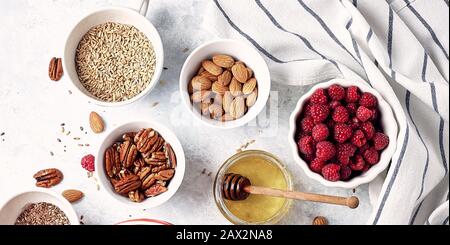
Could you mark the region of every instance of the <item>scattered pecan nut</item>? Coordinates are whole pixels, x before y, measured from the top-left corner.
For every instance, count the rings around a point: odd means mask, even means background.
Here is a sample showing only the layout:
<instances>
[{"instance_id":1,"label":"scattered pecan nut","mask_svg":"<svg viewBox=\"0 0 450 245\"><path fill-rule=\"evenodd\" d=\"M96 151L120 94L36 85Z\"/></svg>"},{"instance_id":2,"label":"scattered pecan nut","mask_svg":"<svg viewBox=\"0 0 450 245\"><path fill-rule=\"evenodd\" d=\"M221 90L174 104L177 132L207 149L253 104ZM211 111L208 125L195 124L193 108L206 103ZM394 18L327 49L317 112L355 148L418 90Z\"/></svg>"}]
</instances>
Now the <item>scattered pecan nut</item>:
<instances>
[{"instance_id":1,"label":"scattered pecan nut","mask_svg":"<svg viewBox=\"0 0 450 245\"><path fill-rule=\"evenodd\" d=\"M114 186L115 191L120 194L125 195L126 195L131 191L137 190L141 185L141 182L138 176L133 174L128 174L118 181L116 183Z\"/></svg>"},{"instance_id":2,"label":"scattered pecan nut","mask_svg":"<svg viewBox=\"0 0 450 245\"><path fill-rule=\"evenodd\" d=\"M33 178L35 178L37 182L36 181L36 186L39 187L43 187L48 188L58 184L62 181L63 177L63 175L61 171L55 168L51 168L47 169L44 169L39 171L33 175Z\"/></svg>"},{"instance_id":3,"label":"scattered pecan nut","mask_svg":"<svg viewBox=\"0 0 450 245\"><path fill-rule=\"evenodd\" d=\"M123 167L127 168L131 166L134 162L137 156L138 151L137 150L136 146L130 141L126 141L121 145L120 152L120 160L122 164Z\"/></svg>"},{"instance_id":4,"label":"scattered pecan nut","mask_svg":"<svg viewBox=\"0 0 450 245\"><path fill-rule=\"evenodd\" d=\"M167 187L165 187L157 184L152 186L145 191L145 196L148 197L154 197L158 195L167 191Z\"/></svg>"},{"instance_id":5,"label":"scattered pecan nut","mask_svg":"<svg viewBox=\"0 0 450 245\"><path fill-rule=\"evenodd\" d=\"M53 57L50 62L49 65L48 73L51 80L55 81L59 81L61 78L63 74L63 72L62 59L60 58Z\"/></svg>"},{"instance_id":6,"label":"scattered pecan nut","mask_svg":"<svg viewBox=\"0 0 450 245\"><path fill-rule=\"evenodd\" d=\"M114 145L110 147L105 151L104 162L106 171L108 176L111 178L119 173L120 169L121 169L120 164L120 158L119 153L116 149L118 148Z\"/></svg>"}]
</instances>

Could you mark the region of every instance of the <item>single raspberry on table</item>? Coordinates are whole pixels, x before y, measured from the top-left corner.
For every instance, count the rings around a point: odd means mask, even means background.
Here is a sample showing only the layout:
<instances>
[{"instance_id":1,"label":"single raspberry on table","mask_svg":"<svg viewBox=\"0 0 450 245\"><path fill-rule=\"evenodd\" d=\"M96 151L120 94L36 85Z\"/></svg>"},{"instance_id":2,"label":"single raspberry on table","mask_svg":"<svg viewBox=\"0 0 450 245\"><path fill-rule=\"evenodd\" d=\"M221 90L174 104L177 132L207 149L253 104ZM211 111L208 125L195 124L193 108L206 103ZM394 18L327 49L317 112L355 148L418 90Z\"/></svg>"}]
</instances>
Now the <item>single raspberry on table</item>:
<instances>
[{"instance_id":1,"label":"single raspberry on table","mask_svg":"<svg viewBox=\"0 0 450 245\"><path fill-rule=\"evenodd\" d=\"M368 108L375 108L377 105L377 99L373 94L366 92L364 92L361 96L359 102L360 105L365 107Z\"/></svg>"},{"instance_id":2,"label":"single raspberry on table","mask_svg":"<svg viewBox=\"0 0 450 245\"><path fill-rule=\"evenodd\" d=\"M373 137L374 149L378 151L385 149L388 146L389 142L389 137L382 133L379 132L375 133Z\"/></svg>"},{"instance_id":3,"label":"single raspberry on table","mask_svg":"<svg viewBox=\"0 0 450 245\"><path fill-rule=\"evenodd\" d=\"M343 180L348 180L350 177L352 173L352 172L351 168L345 165L342 165L340 169L340 179Z\"/></svg>"},{"instance_id":4,"label":"single raspberry on table","mask_svg":"<svg viewBox=\"0 0 450 245\"><path fill-rule=\"evenodd\" d=\"M330 109L334 109L338 107L338 106L342 106L342 103L339 101L332 101L330 104Z\"/></svg>"},{"instance_id":5,"label":"single raspberry on table","mask_svg":"<svg viewBox=\"0 0 450 245\"><path fill-rule=\"evenodd\" d=\"M340 180L341 176L340 175L340 169L341 169L340 165L333 163L332 163L325 165L322 169L322 174L325 179L334 182Z\"/></svg>"},{"instance_id":6,"label":"single raspberry on table","mask_svg":"<svg viewBox=\"0 0 450 245\"><path fill-rule=\"evenodd\" d=\"M345 144L338 144L337 147L337 151L336 153L338 161L343 165L345 165L349 164L350 160L350 156L351 158L355 153L357 148L352 144L348 143L343 143Z\"/></svg>"},{"instance_id":7,"label":"single raspberry on table","mask_svg":"<svg viewBox=\"0 0 450 245\"><path fill-rule=\"evenodd\" d=\"M363 156L366 162L369 164L373 165L378 163L379 161L379 155L378 150L377 152L374 148L370 148L365 151Z\"/></svg>"},{"instance_id":8,"label":"single raspberry on table","mask_svg":"<svg viewBox=\"0 0 450 245\"><path fill-rule=\"evenodd\" d=\"M349 125L343 124L336 124L334 127L334 138L337 142L342 143L349 139L352 135L352 129Z\"/></svg>"},{"instance_id":9,"label":"single raspberry on table","mask_svg":"<svg viewBox=\"0 0 450 245\"><path fill-rule=\"evenodd\" d=\"M326 94L325 89L320 88L313 92L313 93L310 98L311 103L316 104L320 104L324 105L328 103L328 99Z\"/></svg>"},{"instance_id":10,"label":"single raspberry on table","mask_svg":"<svg viewBox=\"0 0 450 245\"><path fill-rule=\"evenodd\" d=\"M313 154L314 152L314 141L312 137L313 136L304 136L298 141L298 145L300 152L302 152L304 154Z\"/></svg>"},{"instance_id":11,"label":"single raspberry on table","mask_svg":"<svg viewBox=\"0 0 450 245\"><path fill-rule=\"evenodd\" d=\"M332 100L336 100L338 101L344 99L345 95L346 95L345 90L342 86L335 84L333 85L331 85L328 89L328 94Z\"/></svg>"},{"instance_id":12,"label":"single raspberry on table","mask_svg":"<svg viewBox=\"0 0 450 245\"><path fill-rule=\"evenodd\" d=\"M329 110L328 106L323 105L319 104L316 104L312 106L311 111L311 116L313 119L315 123L319 123L323 122L327 118L329 114Z\"/></svg>"},{"instance_id":13,"label":"single raspberry on table","mask_svg":"<svg viewBox=\"0 0 450 245\"><path fill-rule=\"evenodd\" d=\"M313 129L312 130L312 136L316 142L318 142L323 141L327 139L329 135L329 130L327 126L325 124L321 123L316 125L315 125Z\"/></svg>"},{"instance_id":14,"label":"single raspberry on table","mask_svg":"<svg viewBox=\"0 0 450 245\"><path fill-rule=\"evenodd\" d=\"M346 106L347 109L350 115L355 115L358 107L359 106L355 103L348 103Z\"/></svg>"},{"instance_id":15,"label":"single raspberry on table","mask_svg":"<svg viewBox=\"0 0 450 245\"><path fill-rule=\"evenodd\" d=\"M345 100L349 103L353 102L357 102L359 100L360 96L359 88L355 86L351 86L347 88Z\"/></svg>"},{"instance_id":16,"label":"single raspberry on table","mask_svg":"<svg viewBox=\"0 0 450 245\"><path fill-rule=\"evenodd\" d=\"M362 156L358 154L357 156L356 154L353 160L349 165L350 168L355 171L359 171L363 169L366 164L364 159L363 156Z\"/></svg>"},{"instance_id":17,"label":"single raspberry on table","mask_svg":"<svg viewBox=\"0 0 450 245\"><path fill-rule=\"evenodd\" d=\"M360 148L361 147L367 143L366 137L365 136L362 130L356 130L353 134L352 138L351 139L352 144Z\"/></svg>"},{"instance_id":18,"label":"single raspberry on table","mask_svg":"<svg viewBox=\"0 0 450 245\"><path fill-rule=\"evenodd\" d=\"M375 133L375 128L371 122L365 122L363 123L362 123L360 128L364 133L366 137L367 140L371 140Z\"/></svg>"},{"instance_id":19,"label":"single raspberry on table","mask_svg":"<svg viewBox=\"0 0 450 245\"><path fill-rule=\"evenodd\" d=\"M336 152L335 146L330 142L328 141L322 141L316 144L316 157L321 160L324 161L326 161L333 158L335 156Z\"/></svg>"},{"instance_id":20,"label":"single raspberry on table","mask_svg":"<svg viewBox=\"0 0 450 245\"><path fill-rule=\"evenodd\" d=\"M313 128L315 125L314 121L312 117L306 117L302 119L300 124L302 131L302 132L307 133L311 133Z\"/></svg>"},{"instance_id":21,"label":"single raspberry on table","mask_svg":"<svg viewBox=\"0 0 450 245\"><path fill-rule=\"evenodd\" d=\"M373 112L369 109L363 106L359 106L357 110L356 115L357 117L360 121L365 122L372 118L373 114Z\"/></svg>"},{"instance_id":22,"label":"single raspberry on table","mask_svg":"<svg viewBox=\"0 0 450 245\"><path fill-rule=\"evenodd\" d=\"M332 114L332 119L336 122L340 123L344 123L348 121L349 119L349 114L347 110L344 106L339 106L335 108Z\"/></svg>"},{"instance_id":23,"label":"single raspberry on table","mask_svg":"<svg viewBox=\"0 0 450 245\"><path fill-rule=\"evenodd\" d=\"M85 156L81 159L81 166L88 171L92 172L95 171L95 157L91 154L89 154Z\"/></svg>"},{"instance_id":24,"label":"single raspberry on table","mask_svg":"<svg viewBox=\"0 0 450 245\"><path fill-rule=\"evenodd\" d=\"M326 162L316 158L317 159L312 160L309 165L310 169L314 172L319 173L321 173L322 169L326 164Z\"/></svg>"}]
</instances>

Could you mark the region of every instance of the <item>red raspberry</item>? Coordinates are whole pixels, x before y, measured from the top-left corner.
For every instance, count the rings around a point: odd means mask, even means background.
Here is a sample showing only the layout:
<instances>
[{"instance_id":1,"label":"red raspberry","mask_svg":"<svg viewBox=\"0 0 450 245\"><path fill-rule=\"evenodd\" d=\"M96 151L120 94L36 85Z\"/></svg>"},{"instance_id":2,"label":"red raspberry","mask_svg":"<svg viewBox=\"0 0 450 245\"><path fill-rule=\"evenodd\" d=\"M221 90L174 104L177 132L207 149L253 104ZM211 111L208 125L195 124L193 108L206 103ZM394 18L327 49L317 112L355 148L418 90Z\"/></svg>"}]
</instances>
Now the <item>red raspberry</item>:
<instances>
[{"instance_id":1,"label":"red raspberry","mask_svg":"<svg viewBox=\"0 0 450 245\"><path fill-rule=\"evenodd\" d=\"M330 104L330 108L333 109L337 108L338 106L342 106L341 102L337 101L332 101Z\"/></svg>"},{"instance_id":2,"label":"red raspberry","mask_svg":"<svg viewBox=\"0 0 450 245\"><path fill-rule=\"evenodd\" d=\"M358 107L356 103L348 103L346 107L350 115L355 115Z\"/></svg>"},{"instance_id":3,"label":"red raspberry","mask_svg":"<svg viewBox=\"0 0 450 245\"><path fill-rule=\"evenodd\" d=\"M365 151L363 156L364 156L365 161L370 164L373 165L377 164L379 161L379 154L374 148L370 148Z\"/></svg>"},{"instance_id":4,"label":"red raspberry","mask_svg":"<svg viewBox=\"0 0 450 245\"><path fill-rule=\"evenodd\" d=\"M328 107L324 105L316 104L317 105L313 105L311 109L311 115L315 123L319 123L322 122L328 117L329 113L329 109Z\"/></svg>"},{"instance_id":5,"label":"red raspberry","mask_svg":"<svg viewBox=\"0 0 450 245\"><path fill-rule=\"evenodd\" d=\"M333 111L332 115L332 119L336 122L340 123L344 123L347 122L349 118L349 114L347 110L344 106L339 106Z\"/></svg>"},{"instance_id":6,"label":"red raspberry","mask_svg":"<svg viewBox=\"0 0 450 245\"><path fill-rule=\"evenodd\" d=\"M367 172L370 168L372 166L368 164L366 165L365 165L363 169L360 171L363 173Z\"/></svg>"},{"instance_id":7,"label":"red raspberry","mask_svg":"<svg viewBox=\"0 0 450 245\"><path fill-rule=\"evenodd\" d=\"M329 135L329 130L327 126L325 124L321 123L322 124L318 124L315 126L314 127L312 131L312 136L316 142L318 142L323 141L327 139Z\"/></svg>"},{"instance_id":8,"label":"red raspberry","mask_svg":"<svg viewBox=\"0 0 450 245\"><path fill-rule=\"evenodd\" d=\"M302 132L308 133L309 134L311 133L314 126L314 121L312 117L306 117L302 119L301 123L300 127L301 125Z\"/></svg>"},{"instance_id":9,"label":"red raspberry","mask_svg":"<svg viewBox=\"0 0 450 245\"><path fill-rule=\"evenodd\" d=\"M350 177L352 173L352 171L350 167L343 165L342 164L340 171L340 179L343 180L348 180Z\"/></svg>"},{"instance_id":10,"label":"red raspberry","mask_svg":"<svg viewBox=\"0 0 450 245\"><path fill-rule=\"evenodd\" d=\"M95 157L91 154L84 156L81 160L81 166L88 171L92 172L95 171Z\"/></svg>"},{"instance_id":11,"label":"red raspberry","mask_svg":"<svg viewBox=\"0 0 450 245\"><path fill-rule=\"evenodd\" d=\"M360 155L356 155L354 158L353 162L350 163L349 166L352 170L357 171L359 171L363 169L366 164L365 163L364 158Z\"/></svg>"},{"instance_id":12,"label":"red raspberry","mask_svg":"<svg viewBox=\"0 0 450 245\"><path fill-rule=\"evenodd\" d=\"M359 104L367 108L375 108L377 105L377 99L373 94L366 92L364 92L361 96L360 101L359 99Z\"/></svg>"},{"instance_id":13,"label":"red raspberry","mask_svg":"<svg viewBox=\"0 0 450 245\"><path fill-rule=\"evenodd\" d=\"M340 175L340 165L332 163L325 165L322 169L322 174L325 179L334 182L340 180L341 176Z\"/></svg>"},{"instance_id":14,"label":"red raspberry","mask_svg":"<svg viewBox=\"0 0 450 245\"><path fill-rule=\"evenodd\" d=\"M364 144L366 145L361 146L363 147L357 148L357 154L363 155L366 150L370 148L370 145L368 144Z\"/></svg>"},{"instance_id":15,"label":"red raspberry","mask_svg":"<svg viewBox=\"0 0 450 245\"><path fill-rule=\"evenodd\" d=\"M361 121L364 122L372 118L373 114L373 112L369 109L363 106L359 106L356 113L357 118Z\"/></svg>"},{"instance_id":16,"label":"red raspberry","mask_svg":"<svg viewBox=\"0 0 450 245\"><path fill-rule=\"evenodd\" d=\"M300 152L304 153L305 154L313 154L314 150L314 141L312 137L310 136L304 136L298 141L298 145Z\"/></svg>"},{"instance_id":17,"label":"red raspberry","mask_svg":"<svg viewBox=\"0 0 450 245\"><path fill-rule=\"evenodd\" d=\"M367 142L367 141L364 134L362 130L356 130L353 134L351 141L352 143L353 144L359 148L366 144Z\"/></svg>"},{"instance_id":18,"label":"red raspberry","mask_svg":"<svg viewBox=\"0 0 450 245\"><path fill-rule=\"evenodd\" d=\"M302 159L309 163L313 160L315 159L315 158L314 154L301 154Z\"/></svg>"},{"instance_id":19,"label":"red raspberry","mask_svg":"<svg viewBox=\"0 0 450 245\"><path fill-rule=\"evenodd\" d=\"M338 161L343 165L348 165L351 157L355 154L356 150L356 147L353 145L349 143L344 143L346 144L338 144L337 147L337 151L336 153Z\"/></svg>"},{"instance_id":20,"label":"red raspberry","mask_svg":"<svg viewBox=\"0 0 450 245\"><path fill-rule=\"evenodd\" d=\"M327 141L321 141L323 142L319 142L316 146L316 157L321 160L326 161L333 158L335 155L336 154L336 150L334 146L331 142Z\"/></svg>"},{"instance_id":21,"label":"red raspberry","mask_svg":"<svg viewBox=\"0 0 450 245\"><path fill-rule=\"evenodd\" d=\"M350 126L345 124L336 124L334 128L334 138L337 142L342 143L349 139L352 135L352 130Z\"/></svg>"},{"instance_id":22,"label":"red raspberry","mask_svg":"<svg viewBox=\"0 0 450 245\"><path fill-rule=\"evenodd\" d=\"M323 105L327 104L328 101L326 93L324 89L320 88L319 88L311 95L310 99L311 103L316 104L321 104Z\"/></svg>"},{"instance_id":23,"label":"red raspberry","mask_svg":"<svg viewBox=\"0 0 450 245\"><path fill-rule=\"evenodd\" d=\"M354 86L350 86L352 87L348 87L346 93L346 98L345 98L347 102L351 103L352 102L357 102L359 100L360 96L359 90L358 87Z\"/></svg>"},{"instance_id":24,"label":"red raspberry","mask_svg":"<svg viewBox=\"0 0 450 245\"><path fill-rule=\"evenodd\" d=\"M311 161L309 166L312 171L317 173L321 173L322 169L326 164L327 163L321 160L316 158L317 159L315 159Z\"/></svg>"},{"instance_id":25,"label":"red raspberry","mask_svg":"<svg viewBox=\"0 0 450 245\"><path fill-rule=\"evenodd\" d=\"M373 137L374 149L378 151L385 149L389 143L389 137L386 135L382 133L377 132Z\"/></svg>"},{"instance_id":26,"label":"red raspberry","mask_svg":"<svg viewBox=\"0 0 450 245\"><path fill-rule=\"evenodd\" d=\"M342 100L345 96L345 89L339 85L333 84L335 85L331 85L328 89L328 94L332 100Z\"/></svg>"},{"instance_id":27,"label":"red raspberry","mask_svg":"<svg viewBox=\"0 0 450 245\"><path fill-rule=\"evenodd\" d=\"M361 129L364 133L366 137L367 140L371 140L375 133L375 129L372 123L370 122L365 122L361 124Z\"/></svg>"},{"instance_id":28,"label":"red raspberry","mask_svg":"<svg viewBox=\"0 0 450 245\"><path fill-rule=\"evenodd\" d=\"M360 128L360 122L358 118L354 117L350 120L349 126L350 124L351 128L355 130L356 129Z\"/></svg>"}]
</instances>

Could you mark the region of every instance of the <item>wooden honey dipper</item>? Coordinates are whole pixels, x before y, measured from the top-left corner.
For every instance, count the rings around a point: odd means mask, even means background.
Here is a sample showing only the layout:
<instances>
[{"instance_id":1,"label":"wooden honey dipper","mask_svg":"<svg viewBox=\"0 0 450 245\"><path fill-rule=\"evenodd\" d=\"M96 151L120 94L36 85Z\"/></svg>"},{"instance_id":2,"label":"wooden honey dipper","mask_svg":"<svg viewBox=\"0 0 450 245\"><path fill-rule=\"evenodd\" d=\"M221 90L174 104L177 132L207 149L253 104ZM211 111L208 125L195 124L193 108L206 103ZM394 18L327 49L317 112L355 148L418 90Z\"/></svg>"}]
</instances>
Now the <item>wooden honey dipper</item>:
<instances>
[{"instance_id":1,"label":"wooden honey dipper","mask_svg":"<svg viewBox=\"0 0 450 245\"><path fill-rule=\"evenodd\" d=\"M294 191L289 191L272 188L256 186L252 186L249 179L239 174L229 173L224 176L222 188L222 193L226 199L236 201L241 200L245 200L250 194L265 195L276 197L280 197L308 201L326 203L347 206L352 209L357 208L359 204L359 200L356 196L346 197L334 196L300 192Z\"/></svg>"}]
</instances>

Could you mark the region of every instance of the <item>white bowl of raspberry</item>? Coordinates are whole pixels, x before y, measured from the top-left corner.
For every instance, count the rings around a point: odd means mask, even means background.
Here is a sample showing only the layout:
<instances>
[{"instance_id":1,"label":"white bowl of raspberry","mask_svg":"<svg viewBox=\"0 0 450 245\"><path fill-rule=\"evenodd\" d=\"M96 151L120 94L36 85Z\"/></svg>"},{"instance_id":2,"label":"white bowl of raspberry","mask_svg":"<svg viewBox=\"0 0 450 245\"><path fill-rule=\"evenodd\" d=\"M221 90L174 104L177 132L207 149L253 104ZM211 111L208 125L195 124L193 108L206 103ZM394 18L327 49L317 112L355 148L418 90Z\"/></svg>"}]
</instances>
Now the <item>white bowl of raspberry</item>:
<instances>
[{"instance_id":1,"label":"white bowl of raspberry","mask_svg":"<svg viewBox=\"0 0 450 245\"><path fill-rule=\"evenodd\" d=\"M377 91L362 81L358 82L342 79L335 79L315 85L311 90L300 98L290 117L290 128L288 139L294 159L304 171L308 177L315 180L328 187L353 188L370 182L387 168L395 151L398 126L390 106Z\"/></svg>"}]
</instances>

